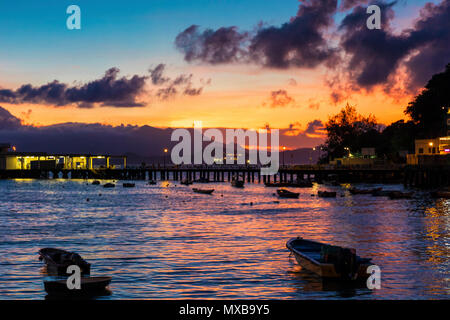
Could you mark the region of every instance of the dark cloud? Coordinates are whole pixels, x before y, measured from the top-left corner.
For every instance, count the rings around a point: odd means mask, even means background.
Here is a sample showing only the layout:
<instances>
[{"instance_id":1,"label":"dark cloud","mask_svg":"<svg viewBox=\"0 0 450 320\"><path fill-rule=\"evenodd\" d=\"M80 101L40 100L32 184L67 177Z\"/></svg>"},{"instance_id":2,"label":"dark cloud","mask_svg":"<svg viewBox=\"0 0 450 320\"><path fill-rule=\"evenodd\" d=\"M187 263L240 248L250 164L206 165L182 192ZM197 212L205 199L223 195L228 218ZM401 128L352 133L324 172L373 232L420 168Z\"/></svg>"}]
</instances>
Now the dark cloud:
<instances>
[{"instance_id":1,"label":"dark cloud","mask_svg":"<svg viewBox=\"0 0 450 320\"><path fill-rule=\"evenodd\" d=\"M409 85L411 89L423 87L431 77L434 74L441 72L450 61L450 1L444 0L438 5L427 3L421 11L421 18L415 23L413 32L411 32L410 40L415 44L414 48L418 51L406 64L410 72Z\"/></svg>"},{"instance_id":2,"label":"dark cloud","mask_svg":"<svg viewBox=\"0 0 450 320\"><path fill-rule=\"evenodd\" d=\"M336 58L336 50L330 47L325 37L326 28L333 24L332 18L337 6L337 0L311 0L302 2L296 17L279 27L269 27L260 29L251 41L249 52L252 60L265 66L278 68L299 67L313 68L323 62Z\"/></svg>"},{"instance_id":3,"label":"dark cloud","mask_svg":"<svg viewBox=\"0 0 450 320\"><path fill-rule=\"evenodd\" d=\"M12 90L6 89L0 90L0 102L13 103L13 104L36 103L47 104L57 106L65 106L71 104L76 104L82 108L90 108L97 104L104 106L123 107L140 107L145 105L136 101L137 97L144 92L144 88L146 77L135 75L130 78L123 77L118 79L119 69L115 68L108 69L104 76L100 79L92 81L80 86L71 87L56 80L47 84L37 87L27 84L22 86L16 90Z\"/></svg>"},{"instance_id":4,"label":"dark cloud","mask_svg":"<svg viewBox=\"0 0 450 320\"><path fill-rule=\"evenodd\" d=\"M281 107L285 107L294 103L296 101L291 97L289 96L286 90L281 89L276 91L272 91L269 98L269 105L273 108Z\"/></svg>"},{"instance_id":5,"label":"dark cloud","mask_svg":"<svg viewBox=\"0 0 450 320\"><path fill-rule=\"evenodd\" d=\"M175 86L171 85L170 86L163 88L158 89L156 93L156 95L159 99L163 100L167 100L171 98L176 96L178 93L178 91Z\"/></svg>"},{"instance_id":6,"label":"dark cloud","mask_svg":"<svg viewBox=\"0 0 450 320\"><path fill-rule=\"evenodd\" d=\"M208 29L201 32L198 25L192 25L176 36L175 43L176 47L184 54L184 59L188 62L199 61L214 64L235 62L240 61L246 56L245 43L248 38L248 33L244 32L240 33L236 27L224 27L216 30Z\"/></svg>"},{"instance_id":7,"label":"dark cloud","mask_svg":"<svg viewBox=\"0 0 450 320\"><path fill-rule=\"evenodd\" d=\"M368 89L376 85L392 86L392 77L400 66L405 67L409 77L407 84L412 91L422 87L433 74L441 71L448 62L450 54L450 0L442 0L439 4L427 3L421 11L421 15L412 27L399 32L394 32L391 26L394 15L393 8L399 1L387 2L383 0L372 1L366 0L342 0L337 8L338 0L307 0L301 2L296 16L280 26L268 26L260 23L253 32L243 32L234 27L224 27L216 30L208 29L202 32L198 25L193 25L179 34L175 41L176 48L182 52L186 61L212 64L229 63L254 63L264 67L284 69L292 67L313 68L323 64L331 70L340 69L351 84L347 89L351 90ZM369 16L366 11L369 4L380 6L382 28L378 30L369 30L366 25ZM337 30L334 25L334 18L339 11L348 13ZM340 101L344 94L335 90L332 98L335 102ZM336 35L340 45L338 50L333 44L331 34Z\"/></svg>"},{"instance_id":8,"label":"dark cloud","mask_svg":"<svg viewBox=\"0 0 450 320\"><path fill-rule=\"evenodd\" d=\"M166 66L163 64L159 64L154 68L149 70L151 77L153 85L159 86L164 85L164 87L161 87L156 90L156 97L162 100L168 100L176 96L180 93L184 95L197 96L201 94L203 90L203 87L195 88L193 86L193 74L181 74L173 79L169 77L164 76ZM212 81L210 79L206 80L201 79L200 82L205 85L209 85Z\"/></svg>"},{"instance_id":9,"label":"dark cloud","mask_svg":"<svg viewBox=\"0 0 450 320\"><path fill-rule=\"evenodd\" d=\"M394 73L401 64L406 65L409 76L409 86L412 91L423 86L432 74L442 71L450 58L450 1L446 0L437 5L428 2L421 11L421 15L412 28L404 30L400 33L392 32L390 24L394 16L393 7L397 2L375 2L381 8L382 20L382 30L370 30L366 28L367 15L365 6L358 6L349 14L345 17L340 27L343 32L341 39L341 44L345 51L350 57L350 61L347 67L348 72L360 87L369 88L378 84L388 84L388 77Z\"/></svg>"},{"instance_id":10,"label":"dark cloud","mask_svg":"<svg viewBox=\"0 0 450 320\"><path fill-rule=\"evenodd\" d=\"M367 4L372 1L370 0L341 0L341 2L339 8L340 11L346 11L353 8L354 7L363 4Z\"/></svg>"},{"instance_id":11,"label":"dark cloud","mask_svg":"<svg viewBox=\"0 0 450 320\"><path fill-rule=\"evenodd\" d=\"M366 7L359 6L351 13L345 17L340 27L344 31L341 41L342 46L347 54L351 56L348 69L358 85L362 87L370 87L374 85L386 82L388 77L392 71L396 69L401 59L405 57L411 47L407 34L395 35L390 32L389 24L392 19L394 14L392 8L395 2L390 3L376 3L381 9L382 28L378 30L369 30L366 25L367 18Z\"/></svg>"},{"instance_id":12,"label":"dark cloud","mask_svg":"<svg viewBox=\"0 0 450 320\"><path fill-rule=\"evenodd\" d=\"M0 130L9 129L14 129L18 128L22 126L21 121L20 119L12 115L9 111L5 109L0 106Z\"/></svg>"},{"instance_id":13,"label":"dark cloud","mask_svg":"<svg viewBox=\"0 0 450 320\"><path fill-rule=\"evenodd\" d=\"M201 94L203 89L204 88L198 88L186 87L183 93L186 95L193 96L197 96Z\"/></svg>"},{"instance_id":14,"label":"dark cloud","mask_svg":"<svg viewBox=\"0 0 450 320\"><path fill-rule=\"evenodd\" d=\"M336 59L336 49L329 47L325 37L326 29L334 23L332 17L337 7L337 0L306 0L300 5L297 15L288 22L279 27L272 26L268 27L260 26L254 35L247 32L239 32L236 27L220 28L216 30L209 29L201 32L198 26L192 25L177 36L175 42L176 47L184 54L184 59L188 62L199 62L213 64L240 62L253 62L264 66L277 68L300 67L312 68L324 62Z\"/></svg>"},{"instance_id":15,"label":"dark cloud","mask_svg":"<svg viewBox=\"0 0 450 320\"><path fill-rule=\"evenodd\" d=\"M152 84L156 85L160 85L165 83L169 81L170 79L163 76L163 74L165 70L165 64L158 64L154 69L150 68L149 71Z\"/></svg>"},{"instance_id":16,"label":"dark cloud","mask_svg":"<svg viewBox=\"0 0 450 320\"><path fill-rule=\"evenodd\" d=\"M307 134L323 134L324 125L321 120L313 120L308 123L307 126L306 130L304 132Z\"/></svg>"}]
</instances>

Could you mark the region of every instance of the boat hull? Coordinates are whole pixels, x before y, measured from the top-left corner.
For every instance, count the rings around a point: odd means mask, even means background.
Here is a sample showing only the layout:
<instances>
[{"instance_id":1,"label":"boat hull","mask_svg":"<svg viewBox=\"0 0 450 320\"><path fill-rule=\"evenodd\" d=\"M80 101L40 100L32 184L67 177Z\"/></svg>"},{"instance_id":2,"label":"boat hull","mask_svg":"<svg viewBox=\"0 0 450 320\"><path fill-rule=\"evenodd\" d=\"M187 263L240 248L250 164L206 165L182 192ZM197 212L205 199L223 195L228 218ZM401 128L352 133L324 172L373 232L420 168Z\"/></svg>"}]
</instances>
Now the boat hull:
<instances>
[{"instance_id":1,"label":"boat hull","mask_svg":"<svg viewBox=\"0 0 450 320\"><path fill-rule=\"evenodd\" d=\"M111 277L87 277L81 278L80 285L81 289L68 289L66 280L44 281L44 285L45 291L49 294L83 294L81 295L99 293L105 291L107 287L110 283L112 279Z\"/></svg>"},{"instance_id":2,"label":"boat hull","mask_svg":"<svg viewBox=\"0 0 450 320\"><path fill-rule=\"evenodd\" d=\"M325 279L346 279L343 275L337 271L334 264L328 263L324 263L320 261L316 258L302 252L297 249L296 250L295 241L301 240L297 238L293 238L288 241L286 245L288 249L292 252L298 264L303 268L308 270ZM351 280L359 281L367 279L371 275L367 273L367 269L371 264L369 263L359 263L357 270L353 276L353 279L348 279ZM314 246L318 247L324 245L320 243L307 240L302 240L309 242Z\"/></svg>"}]
</instances>

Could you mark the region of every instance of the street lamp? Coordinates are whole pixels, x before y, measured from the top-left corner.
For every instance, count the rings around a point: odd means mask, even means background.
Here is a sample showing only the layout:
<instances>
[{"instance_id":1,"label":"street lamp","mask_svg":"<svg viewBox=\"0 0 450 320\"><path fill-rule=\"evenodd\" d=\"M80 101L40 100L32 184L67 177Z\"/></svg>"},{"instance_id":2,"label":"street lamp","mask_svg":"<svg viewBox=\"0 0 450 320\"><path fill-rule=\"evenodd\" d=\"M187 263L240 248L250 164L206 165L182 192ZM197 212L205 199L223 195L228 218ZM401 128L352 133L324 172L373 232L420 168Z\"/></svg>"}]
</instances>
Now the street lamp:
<instances>
[{"instance_id":1,"label":"street lamp","mask_svg":"<svg viewBox=\"0 0 450 320\"><path fill-rule=\"evenodd\" d=\"M285 153L286 147L284 146L282 147L283 151L283 167L285 164Z\"/></svg>"},{"instance_id":2,"label":"street lamp","mask_svg":"<svg viewBox=\"0 0 450 320\"><path fill-rule=\"evenodd\" d=\"M164 168L166 168L166 162L165 157L166 159L166 154L168 151L168 150L166 147L164 150Z\"/></svg>"}]
</instances>

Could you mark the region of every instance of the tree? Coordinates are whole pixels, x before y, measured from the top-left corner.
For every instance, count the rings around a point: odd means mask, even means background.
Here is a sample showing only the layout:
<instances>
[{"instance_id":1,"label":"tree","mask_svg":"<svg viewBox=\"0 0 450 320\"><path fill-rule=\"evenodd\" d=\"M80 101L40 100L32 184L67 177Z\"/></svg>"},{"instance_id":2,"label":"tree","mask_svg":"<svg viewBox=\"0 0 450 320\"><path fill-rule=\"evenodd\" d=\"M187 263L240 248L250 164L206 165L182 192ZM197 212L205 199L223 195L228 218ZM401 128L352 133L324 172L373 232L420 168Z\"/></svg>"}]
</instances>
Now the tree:
<instances>
[{"instance_id":1,"label":"tree","mask_svg":"<svg viewBox=\"0 0 450 320\"><path fill-rule=\"evenodd\" d=\"M358 151L363 147L368 147L375 146L378 142L380 135L375 117L371 115L364 117L356 112L355 108L347 104L339 113L329 118L328 122L326 123L327 139L325 143L322 147L327 153L328 159L342 157L349 154L349 153Z\"/></svg>"},{"instance_id":2,"label":"tree","mask_svg":"<svg viewBox=\"0 0 450 320\"><path fill-rule=\"evenodd\" d=\"M441 136L446 135L446 123L447 111L450 106L450 65L449 63L443 73L435 74L427 84L424 90L409 103L405 111L405 114L409 115L417 126L417 138L435 138Z\"/></svg>"}]
</instances>

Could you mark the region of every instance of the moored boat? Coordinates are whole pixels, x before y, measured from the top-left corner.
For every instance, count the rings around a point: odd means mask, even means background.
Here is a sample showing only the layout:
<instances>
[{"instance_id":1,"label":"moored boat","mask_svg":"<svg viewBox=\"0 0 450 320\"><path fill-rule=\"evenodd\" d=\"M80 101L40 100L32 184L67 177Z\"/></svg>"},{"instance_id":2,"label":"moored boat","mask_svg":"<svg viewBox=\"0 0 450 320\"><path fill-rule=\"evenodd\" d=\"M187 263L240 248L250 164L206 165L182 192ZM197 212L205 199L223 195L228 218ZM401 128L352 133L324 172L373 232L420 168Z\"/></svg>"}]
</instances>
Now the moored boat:
<instances>
[{"instance_id":1,"label":"moored boat","mask_svg":"<svg viewBox=\"0 0 450 320\"><path fill-rule=\"evenodd\" d=\"M306 188L311 187L313 186L312 182L308 180L298 180L300 181L292 182L278 182L280 183L272 182L266 182L265 185L267 187L276 187L280 188L285 187Z\"/></svg>"},{"instance_id":2,"label":"moored boat","mask_svg":"<svg viewBox=\"0 0 450 320\"><path fill-rule=\"evenodd\" d=\"M106 183L106 184L102 186L105 188L114 188L115 186L115 184L111 183Z\"/></svg>"},{"instance_id":3,"label":"moored boat","mask_svg":"<svg viewBox=\"0 0 450 320\"><path fill-rule=\"evenodd\" d=\"M278 189L277 192L278 196L282 198L299 198L299 193L292 192L286 189L282 188L283 189Z\"/></svg>"},{"instance_id":4,"label":"moored boat","mask_svg":"<svg viewBox=\"0 0 450 320\"><path fill-rule=\"evenodd\" d=\"M92 185L99 185L102 183L98 180L96 180L92 182Z\"/></svg>"},{"instance_id":5,"label":"moored boat","mask_svg":"<svg viewBox=\"0 0 450 320\"><path fill-rule=\"evenodd\" d=\"M73 252L69 252L61 249L51 248L44 248L39 250L39 260L41 260L46 264L47 268L47 273L52 274L63 275L67 275L67 268L71 265L75 265L79 266L82 274L89 274L91 265L87 262L78 254Z\"/></svg>"},{"instance_id":6,"label":"moored boat","mask_svg":"<svg viewBox=\"0 0 450 320\"><path fill-rule=\"evenodd\" d=\"M336 192L326 191L318 191L318 196L324 198L335 198L336 196Z\"/></svg>"},{"instance_id":7,"label":"moored boat","mask_svg":"<svg viewBox=\"0 0 450 320\"><path fill-rule=\"evenodd\" d=\"M239 177L233 176L232 180L231 181L231 186L238 188L243 188L245 183L244 179L241 180Z\"/></svg>"},{"instance_id":8,"label":"moored boat","mask_svg":"<svg viewBox=\"0 0 450 320\"><path fill-rule=\"evenodd\" d=\"M351 248L344 248L304 239L299 237L290 239L285 246L292 252L300 266L314 273L323 278L328 279L355 280L362 280L368 278L367 268L371 265L369 258L362 258L356 255L356 250Z\"/></svg>"},{"instance_id":9,"label":"moored boat","mask_svg":"<svg viewBox=\"0 0 450 320\"><path fill-rule=\"evenodd\" d=\"M45 291L49 294L76 294L87 295L91 294L100 293L106 290L106 288L110 283L113 278L105 276L103 277L80 277L80 289L69 289L67 285L67 280L52 280L44 281L44 285Z\"/></svg>"},{"instance_id":10,"label":"moored boat","mask_svg":"<svg viewBox=\"0 0 450 320\"><path fill-rule=\"evenodd\" d=\"M211 194L213 193L215 189L204 189L194 188L192 189L195 193L206 194Z\"/></svg>"}]
</instances>

